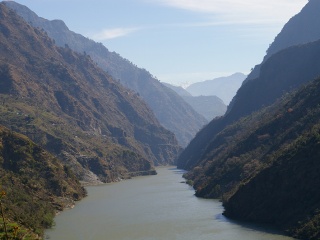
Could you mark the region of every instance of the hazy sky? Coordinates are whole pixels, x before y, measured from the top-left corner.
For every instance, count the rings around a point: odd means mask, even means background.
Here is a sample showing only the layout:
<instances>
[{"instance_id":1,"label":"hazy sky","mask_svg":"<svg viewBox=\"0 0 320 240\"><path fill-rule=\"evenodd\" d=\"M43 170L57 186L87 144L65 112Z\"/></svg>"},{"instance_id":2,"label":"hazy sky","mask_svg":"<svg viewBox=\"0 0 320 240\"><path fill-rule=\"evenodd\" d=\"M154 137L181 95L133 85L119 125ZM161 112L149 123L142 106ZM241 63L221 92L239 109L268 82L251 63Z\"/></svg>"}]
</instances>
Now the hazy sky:
<instances>
[{"instance_id":1,"label":"hazy sky","mask_svg":"<svg viewBox=\"0 0 320 240\"><path fill-rule=\"evenodd\" d=\"M111 51L115 51L140 67L146 69L163 82L168 82L178 85L206 80L229 75L236 72L248 73L254 65L260 63L268 46L290 18L299 12L308 0L16 0L21 4L25 5L42 17L49 19L62 19L70 29L85 36L102 43Z\"/></svg>"}]
</instances>

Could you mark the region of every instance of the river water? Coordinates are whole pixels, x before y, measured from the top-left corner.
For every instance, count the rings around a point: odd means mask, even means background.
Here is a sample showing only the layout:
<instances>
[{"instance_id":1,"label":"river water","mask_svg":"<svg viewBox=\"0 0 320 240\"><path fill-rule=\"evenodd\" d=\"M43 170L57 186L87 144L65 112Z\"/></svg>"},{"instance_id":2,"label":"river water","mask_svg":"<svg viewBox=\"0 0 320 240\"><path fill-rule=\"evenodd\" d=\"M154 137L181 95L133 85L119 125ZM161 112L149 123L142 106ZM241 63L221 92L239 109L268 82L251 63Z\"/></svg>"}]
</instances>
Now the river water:
<instances>
[{"instance_id":1,"label":"river water","mask_svg":"<svg viewBox=\"0 0 320 240\"><path fill-rule=\"evenodd\" d=\"M201 199L194 196L194 190L189 186L183 183L182 172L174 168L157 168L158 175L152 176L138 177L130 180L104 185L87 187L88 197L76 204L75 208L63 212L55 218L56 226L45 233L47 239L54 240L288 240L293 239L278 234L264 227L236 223L227 219L222 214L223 210L220 201Z\"/></svg>"}]
</instances>

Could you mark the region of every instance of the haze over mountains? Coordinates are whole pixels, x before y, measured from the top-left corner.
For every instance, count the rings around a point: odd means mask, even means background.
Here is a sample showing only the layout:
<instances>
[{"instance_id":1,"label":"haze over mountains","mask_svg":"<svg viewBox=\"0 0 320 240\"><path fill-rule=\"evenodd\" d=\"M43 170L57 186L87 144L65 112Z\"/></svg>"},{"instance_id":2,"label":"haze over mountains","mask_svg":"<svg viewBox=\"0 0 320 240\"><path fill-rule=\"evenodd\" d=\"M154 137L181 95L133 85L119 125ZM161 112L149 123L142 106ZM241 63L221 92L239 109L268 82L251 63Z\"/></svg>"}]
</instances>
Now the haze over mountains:
<instances>
[{"instance_id":1,"label":"haze over mountains","mask_svg":"<svg viewBox=\"0 0 320 240\"><path fill-rule=\"evenodd\" d=\"M227 107L219 97L215 96L193 96L186 90L181 87L174 86L167 83L163 84L170 88L176 92L191 106L200 114L205 117L210 122L213 118L224 115L227 109Z\"/></svg>"},{"instance_id":2,"label":"haze over mountains","mask_svg":"<svg viewBox=\"0 0 320 240\"><path fill-rule=\"evenodd\" d=\"M230 76L217 78L212 80L209 80L192 84L185 89L194 96L216 96L222 99L227 106L235 95L237 91L246 77L247 76L242 73L235 73Z\"/></svg>"},{"instance_id":3,"label":"haze over mountains","mask_svg":"<svg viewBox=\"0 0 320 240\"><path fill-rule=\"evenodd\" d=\"M173 132L174 132L179 142L182 146L186 146L200 128L207 123L205 118L199 114L180 97L175 92L170 91L147 71L139 68L129 61L123 58L118 54L114 52L109 52L107 48L102 45L69 30L62 20L57 20L50 21L40 17L26 7L12 1L4 2L8 7L13 9L29 23L33 26L44 30L48 33L49 37L53 38L58 46L67 46L77 52L87 54L103 69L113 76L114 79L119 80L122 84L138 93L147 103L154 112L155 115L162 125Z\"/></svg>"}]
</instances>

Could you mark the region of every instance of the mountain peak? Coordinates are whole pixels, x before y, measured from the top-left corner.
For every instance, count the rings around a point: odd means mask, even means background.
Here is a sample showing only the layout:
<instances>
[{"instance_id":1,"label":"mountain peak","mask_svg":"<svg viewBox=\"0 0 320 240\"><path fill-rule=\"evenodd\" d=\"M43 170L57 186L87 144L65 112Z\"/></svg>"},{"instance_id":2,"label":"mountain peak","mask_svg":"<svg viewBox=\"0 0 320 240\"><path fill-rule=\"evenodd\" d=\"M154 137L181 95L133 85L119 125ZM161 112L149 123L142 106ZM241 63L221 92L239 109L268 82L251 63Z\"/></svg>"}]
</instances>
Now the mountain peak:
<instances>
[{"instance_id":1,"label":"mountain peak","mask_svg":"<svg viewBox=\"0 0 320 240\"><path fill-rule=\"evenodd\" d=\"M273 42L267 50L267 54L265 58L269 58L273 54L285 48L292 46L306 43L314 41L320 39L320 33L319 29L320 23L320 13L319 15L320 7L320 0L310 0L300 12L294 16L286 23L281 31L275 38Z\"/></svg>"}]
</instances>

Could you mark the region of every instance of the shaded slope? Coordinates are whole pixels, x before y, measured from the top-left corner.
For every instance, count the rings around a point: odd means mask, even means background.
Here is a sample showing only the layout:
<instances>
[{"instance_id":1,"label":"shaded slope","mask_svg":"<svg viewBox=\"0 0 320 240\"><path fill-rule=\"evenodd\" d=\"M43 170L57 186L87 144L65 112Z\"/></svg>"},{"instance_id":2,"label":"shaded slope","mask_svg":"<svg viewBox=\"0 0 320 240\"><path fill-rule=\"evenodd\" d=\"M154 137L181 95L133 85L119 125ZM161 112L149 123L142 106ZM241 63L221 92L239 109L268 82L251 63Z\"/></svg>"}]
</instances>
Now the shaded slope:
<instances>
[{"instance_id":1,"label":"shaded slope","mask_svg":"<svg viewBox=\"0 0 320 240\"><path fill-rule=\"evenodd\" d=\"M210 142L213 141L217 134L221 131L228 125L237 121L241 118L249 114L273 103L284 94L315 78L320 75L320 56L316 53L320 51L320 41L311 43L286 49L272 56L262 65L261 70L260 77L243 85L238 91L231 109L222 118L214 120L198 133L196 137L181 155L178 162L178 166L182 168L190 169L195 166L198 162L202 160L207 151L211 151L213 147L218 147L214 144L210 146Z\"/></svg>"},{"instance_id":2,"label":"shaded slope","mask_svg":"<svg viewBox=\"0 0 320 240\"><path fill-rule=\"evenodd\" d=\"M296 15L289 20L284 26L280 33L276 37L274 41L267 50L267 54L265 58L269 58L272 55L279 51L291 46L308 43L320 39L320 32L318 27L320 24L320 18L319 13L320 5L320 1L316 0L309 0L307 5Z\"/></svg>"},{"instance_id":3,"label":"shaded slope","mask_svg":"<svg viewBox=\"0 0 320 240\"><path fill-rule=\"evenodd\" d=\"M154 112L157 118L163 126L175 133L180 144L186 146L196 133L206 122L204 118L193 110L186 102L173 91L168 91L168 88L163 85L148 72L144 69L139 68L127 60L122 58L118 53L110 52L102 44L97 43L71 31L67 27L62 21L58 20L50 21L40 18L26 7L11 1L4 4L14 9L28 22L34 26L45 30L50 37L54 39L57 45L62 46L68 45L72 49L80 53L86 52L93 60L97 62L100 67L110 73L115 79L119 79L122 84L140 94Z\"/></svg>"},{"instance_id":4,"label":"shaded slope","mask_svg":"<svg viewBox=\"0 0 320 240\"><path fill-rule=\"evenodd\" d=\"M83 180L93 181L95 177L93 173L102 181L113 181L133 175L153 172L153 164L172 164L180 149L175 138L174 134L163 128L150 110L137 94L121 86L95 64L88 55L80 55L67 48L56 47L51 39L41 31L28 25L18 16L0 3L1 10L0 21L1 30L0 35L0 68L1 100L2 104L0 122L11 129L22 132L72 166Z\"/></svg>"},{"instance_id":5,"label":"shaded slope","mask_svg":"<svg viewBox=\"0 0 320 240\"><path fill-rule=\"evenodd\" d=\"M260 139L255 149L260 148L260 154L254 153L253 149L246 151L247 162L238 163L242 172L249 166L254 169L257 161L261 164L261 170L242 180L237 191L225 203L226 210L225 215L244 220L274 224L286 230L292 235L300 239L320 239L320 217L319 213L320 203L320 194L318 190L320 185L320 157L320 111L319 106L320 78L287 99L285 104L281 103L273 107L272 111L266 111L271 114L277 114L267 122L262 121L255 133L269 134L268 138ZM241 155L235 153L234 157L239 156L241 160ZM249 146L245 143L240 141L241 145Z\"/></svg>"},{"instance_id":6,"label":"shaded slope","mask_svg":"<svg viewBox=\"0 0 320 240\"><path fill-rule=\"evenodd\" d=\"M267 54L264 58L262 63L266 61L270 57L277 52L289 47L301 44L305 44L320 39L320 32L319 28L320 20L320 15L318 14L320 9L320 2L317 0L309 0L305 7L297 14L290 19L284 26L279 34L275 38L273 42L267 50ZM246 81L254 79L258 77L260 73L261 64L255 66L252 72L247 77Z\"/></svg>"}]
</instances>

